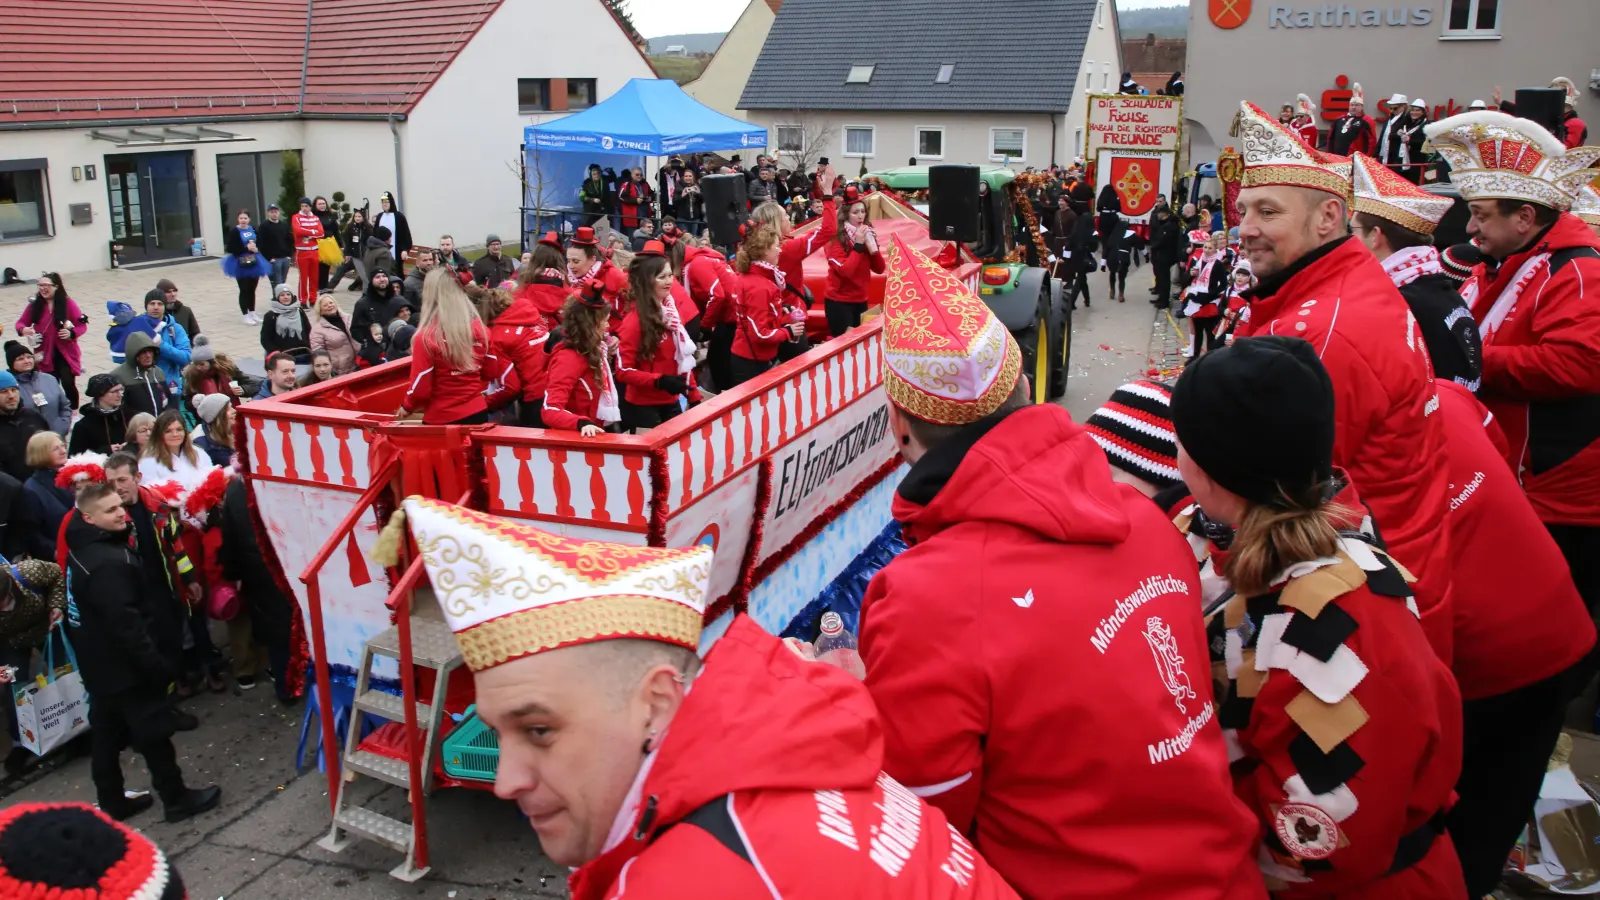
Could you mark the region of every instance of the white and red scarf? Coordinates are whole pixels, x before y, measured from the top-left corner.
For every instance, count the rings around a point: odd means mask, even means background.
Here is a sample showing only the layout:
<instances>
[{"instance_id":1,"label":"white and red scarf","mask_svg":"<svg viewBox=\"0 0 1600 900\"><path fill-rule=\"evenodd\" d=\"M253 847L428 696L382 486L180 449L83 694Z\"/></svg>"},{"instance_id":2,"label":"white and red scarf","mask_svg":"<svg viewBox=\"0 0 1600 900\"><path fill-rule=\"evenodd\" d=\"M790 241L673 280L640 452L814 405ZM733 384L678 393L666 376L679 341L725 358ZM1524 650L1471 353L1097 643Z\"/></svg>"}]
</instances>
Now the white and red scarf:
<instances>
[{"instance_id":1,"label":"white and red scarf","mask_svg":"<svg viewBox=\"0 0 1600 900\"><path fill-rule=\"evenodd\" d=\"M763 261L754 261L751 265L758 266L769 271L779 290L781 292L785 289L786 285L785 277L781 269L774 265Z\"/></svg>"},{"instance_id":2,"label":"white and red scarf","mask_svg":"<svg viewBox=\"0 0 1600 900\"><path fill-rule=\"evenodd\" d=\"M1416 246L1403 249L1392 254L1380 263L1397 288L1405 285L1425 275L1443 273L1439 251L1434 246Z\"/></svg>"},{"instance_id":3,"label":"white and red scarf","mask_svg":"<svg viewBox=\"0 0 1600 900\"><path fill-rule=\"evenodd\" d=\"M689 336L682 322L675 303L670 297L662 303L663 316L674 344L675 363L679 374L687 375L695 369L696 355L695 344Z\"/></svg>"},{"instance_id":4,"label":"white and red scarf","mask_svg":"<svg viewBox=\"0 0 1600 900\"><path fill-rule=\"evenodd\" d=\"M1462 290L1463 299L1480 323L1480 336L1485 344L1491 343L1494 335L1500 325L1515 306L1526 287L1542 272L1547 269L1550 253L1535 253L1522 263L1509 283L1488 309L1486 314L1479 316L1483 298L1479 290L1480 278L1473 278Z\"/></svg>"},{"instance_id":5,"label":"white and red scarf","mask_svg":"<svg viewBox=\"0 0 1600 900\"><path fill-rule=\"evenodd\" d=\"M569 265L567 269L567 275L570 285L575 286L582 284L584 280L592 277L597 274L605 260L596 260L586 273L579 274Z\"/></svg>"}]
</instances>

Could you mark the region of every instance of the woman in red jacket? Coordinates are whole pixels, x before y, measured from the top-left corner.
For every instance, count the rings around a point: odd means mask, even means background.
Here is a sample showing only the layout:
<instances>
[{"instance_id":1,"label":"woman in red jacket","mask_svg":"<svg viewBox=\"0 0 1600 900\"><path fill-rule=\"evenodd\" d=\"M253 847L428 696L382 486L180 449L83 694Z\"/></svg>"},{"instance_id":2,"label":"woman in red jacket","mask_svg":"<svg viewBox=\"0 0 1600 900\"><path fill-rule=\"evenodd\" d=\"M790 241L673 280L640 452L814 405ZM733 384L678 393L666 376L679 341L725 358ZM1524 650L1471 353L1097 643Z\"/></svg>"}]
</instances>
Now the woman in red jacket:
<instances>
[{"instance_id":1,"label":"woman in red jacket","mask_svg":"<svg viewBox=\"0 0 1600 900\"><path fill-rule=\"evenodd\" d=\"M529 307L545 324L546 331L552 330L559 325L562 307L572 291L565 273L566 262L564 258L554 266L539 266L541 254L536 250L533 262L518 272L518 286L513 295L515 305Z\"/></svg>"},{"instance_id":2,"label":"woman in red jacket","mask_svg":"<svg viewBox=\"0 0 1600 900\"><path fill-rule=\"evenodd\" d=\"M715 387L719 392L731 385L731 349L735 334L735 311L738 277L723 254L709 246L705 237L680 240L680 245L690 243L685 247L681 281L700 312L699 330L707 339L707 367Z\"/></svg>"},{"instance_id":3,"label":"woman in red jacket","mask_svg":"<svg viewBox=\"0 0 1600 900\"><path fill-rule=\"evenodd\" d=\"M1346 474L1334 466L1335 388L1313 345L1299 338L1262 335L1194 358L1173 389L1171 407L1178 446L1178 470L1209 521L1233 530L1219 567L1236 592L1208 622L1216 680L1216 717L1229 743L1235 792L1258 817L1262 838L1259 860L1269 890L1279 897L1414 900L1468 896L1445 820L1462 762L1462 712L1456 682L1423 633L1407 572L1358 530L1363 508ZM1184 659L1169 655L1147 629L1163 680L1184 671Z\"/></svg>"},{"instance_id":4,"label":"woman in red jacket","mask_svg":"<svg viewBox=\"0 0 1600 900\"><path fill-rule=\"evenodd\" d=\"M806 258L825 247L838 233L839 221L831 187L837 179L833 166L827 165L812 183L812 197L823 201L823 210L819 226L803 235L790 237L792 222L782 206L774 202L765 202L756 207L750 215L753 222L772 226L780 237L781 251L777 265L785 277L785 303L809 309L815 301L804 279L803 263ZM859 196L854 188L846 188L847 203Z\"/></svg>"},{"instance_id":5,"label":"woman in red jacket","mask_svg":"<svg viewBox=\"0 0 1600 900\"><path fill-rule=\"evenodd\" d=\"M653 189L645 179L640 168L636 167L629 171L627 178L618 188L617 196L621 218L621 225L624 233L630 233L639 226L640 219L650 219L652 211L651 206L654 195Z\"/></svg>"},{"instance_id":6,"label":"woman in red jacket","mask_svg":"<svg viewBox=\"0 0 1600 900\"><path fill-rule=\"evenodd\" d=\"M827 243L826 253L828 264L828 293L825 306L830 335L836 337L859 324L868 302L871 274L882 274L885 270L885 263L864 202L853 198L854 187L846 189L844 208L839 212L837 239Z\"/></svg>"},{"instance_id":7,"label":"woman in red jacket","mask_svg":"<svg viewBox=\"0 0 1600 900\"><path fill-rule=\"evenodd\" d=\"M487 395L491 378L499 369L490 344L490 335L465 292L446 269L434 269L424 278L420 324L412 343L411 384L397 415L404 417L421 410L424 424L481 424L487 421Z\"/></svg>"},{"instance_id":8,"label":"woman in red jacket","mask_svg":"<svg viewBox=\"0 0 1600 900\"><path fill-rule=\"evenodd\" d=\"M542 300L530 300L520 296L511 300L508 308L500 310L503 292L493 291L483 301L485 322L491 327L491 345L502 366L499 378L500 390L490 397L491 405L518 400L518 424L524 427L543 427L542 413L550 355L545 350L551 331L559 322L559 311L553 320L543 312ZM548 284L535 284L539 289L559 291L562 298L571 296L564 288L553 288ZM565 281L560 272L547 268L543 277Z\"/></svg>"},{"instance_id":9,"label":"woman in red jacket","mask_svg":"<svg viewBox=\"0 0 1600 900\"><path fill-rule=\"evenodd\" d=\"M299 201L299 211L292 218L290 224L294 240L295 266L299 274L299 296L302 306L310 307L320 292L318 242L325 236L321 219L313 212L311 199L302 196Z\"/></svg>"},{"instance_id":10,"label":"woman in red jacket","mask_svg":"<svg viewBox=\"0 0 1600 900\"><path fill-rule=\"evenodd\" d=\"M630 429L649 429L680 413L680 396L695 404L701 399L694 382L695 348L673 297L675 282L662 242L648 241L636 255L629 269L629 310L618 333L620 364L616 377L624 386L624 396L628 403L623 422Z\"/></svg>"},{"instance_id":11,"label":"woman in red jacket","mask_svg":"<svg viewBox=\"0 0 1600 900\"><path fill-rule=\"evenodd\" d=\"M575 290L591 280L601 283L604 298L613 310L607 328L613 334L620 325L623 313L622 298L627 286L627 275L608 259L603 257L594 230L588 226L577 228L566 250L568 285Z\"/></svg>"},{"instance_id":12,"label":"woman in red jacket","mask_svg":"<svg viewBox=\"0 0 1600 900\"><path fill-rule=\"evenodd\" d=\"M730 386L741 384L773 367L780 345L804 335L804 322L795 322L782 302L786 280L777 264L780 252L778 233L770 225L758 225L747 236L737 255L736 266L740 273L738 299L735 306L735 336L731 349Z\"/></svg>"},{"instance_id":13,"label":"woman in red jacket","mask_svg":"<svg viewBox=\"0 0 1600 900\"><path fill-rule=\"evenodd\" d=\"M613 340L606 331L611 304L604 298L603 287L596 281L583 286L567 303L563 310L560 342L552 352L548 363L543 415L544 427L576 431L583 437L592 437L602 433L606 426L620 420L619 402L610 364Z\"/></svg>"}]
</instances>

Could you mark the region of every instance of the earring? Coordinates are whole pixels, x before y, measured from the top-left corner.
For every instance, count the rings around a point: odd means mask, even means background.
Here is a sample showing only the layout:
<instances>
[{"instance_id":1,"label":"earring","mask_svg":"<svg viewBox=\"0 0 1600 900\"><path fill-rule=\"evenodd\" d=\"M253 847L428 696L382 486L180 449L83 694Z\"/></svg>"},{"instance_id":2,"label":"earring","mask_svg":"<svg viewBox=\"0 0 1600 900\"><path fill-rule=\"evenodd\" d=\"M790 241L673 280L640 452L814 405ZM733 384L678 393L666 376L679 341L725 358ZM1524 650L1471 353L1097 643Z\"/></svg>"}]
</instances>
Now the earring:
<instances>
[{"instance_id":1,"label":"earring","mask_svg":"<svg viewBox=\"0 0 1600 900\"><path fill-rule=\"evenodd\" d=\"M909 445L910 441L910 435L905 435L900 438L900 443L903 445Z\"/></svg>"},{"instance_id":2,"label":"earring","mask_svg":"<svg viewBox=\"0 0 1600 900\"><path fill-rule=\"evenodd\" d=\"M651 752L652 746L652 742L658 733L652 725L648 730L646 739L643 741L641 749L642 755L647 755Z\"/></svg>"}]
</instances>

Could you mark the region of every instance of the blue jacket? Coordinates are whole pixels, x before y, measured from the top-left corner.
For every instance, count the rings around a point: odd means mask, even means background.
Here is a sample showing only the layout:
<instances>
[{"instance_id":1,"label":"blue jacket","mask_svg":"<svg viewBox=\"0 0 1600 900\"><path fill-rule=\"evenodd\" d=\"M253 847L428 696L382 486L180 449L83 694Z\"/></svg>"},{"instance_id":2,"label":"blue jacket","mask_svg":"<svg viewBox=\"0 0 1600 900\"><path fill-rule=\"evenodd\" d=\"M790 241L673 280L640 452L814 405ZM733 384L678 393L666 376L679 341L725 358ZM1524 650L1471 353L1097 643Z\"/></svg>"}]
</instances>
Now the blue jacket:
<instances>
[{"instance_id":1,"label":"blue jacket","mask_svg":"<svg viewBox=\"0 0 1600 900\"><path fill-rule=\"evenodd\" d=\"M172 315L167 315L160 320L141 314L130 323L131 330L154 337L159 334L158 365L171 383L182 383L182 369L189 364L191 356L191 346L188 334Z\"/></svg>"},{"instance_id":2,"label":"blue jacket","mask_svg":"<svg viewBox=\"0 0 1600 900\"><path fill-rule=\"evenodd\" d=\"M23 485L24 501L31 512L33 521L39 526L29 540L29 552L37 559L52 561L56 559L56 541L62 521L70 512L74 504L73 492L55 486L55 473L47 469L36 469Z\"/></svg>"},{"instance_id":3,"label":"blue jacket","mask_svg":"<svg viewBox=\"0 0 1600 900\"><path fill-rule=\"evenodd\" d=\"M133 330L132 321L139 316L128 303L120 301L106 301L106 310L113 323L107 330L106 337L110 346L112 360L114 365L121 365L125 360L125 346L127 337Z\"/></svg>"},{"instance_id":4,"label":"blue jacket","mask_svg":"<svg viewBox=\"0 0 1600 900\"><path fill-rule=\"evenodd\" d=\"M65 437L72 423L73 407L68 403L65 393L58 380L50 374L35 370L27 373L14 373L21 396L22 403L42 416L56 433ZM37 397L43 403L35 403Z\"/></svg>"}]
</instances>

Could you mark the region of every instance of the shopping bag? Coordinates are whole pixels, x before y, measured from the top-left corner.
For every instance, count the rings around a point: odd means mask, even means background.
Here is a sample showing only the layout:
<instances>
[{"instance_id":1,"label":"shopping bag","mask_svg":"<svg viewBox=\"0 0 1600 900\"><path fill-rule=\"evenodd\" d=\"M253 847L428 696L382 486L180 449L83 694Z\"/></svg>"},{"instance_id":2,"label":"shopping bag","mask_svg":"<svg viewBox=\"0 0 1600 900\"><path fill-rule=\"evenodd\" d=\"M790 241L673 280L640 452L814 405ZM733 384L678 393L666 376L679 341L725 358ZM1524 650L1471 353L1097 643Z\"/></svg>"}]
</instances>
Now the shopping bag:
<instances>
[{"instance_id":1,"label":"shopping bag","mask_svg":"<svg viewBox=\"0 0 1600 900\"><path fill-rule=\"evenodd\" d=\"M344 260L344 256L337 239L333 237L324 237L318 240L318 256L321 263L331 266L339 266Z\"/></svg>"},{"instance_id":2,"label":"shopping bag","mask_svg":"<svg viewBox=\"0 0 1600 900\"><path fill-rule=\"evenodd\" d=\"M88 699L71 645L62 629L61 638L69 663L58 672L54 658L54 642L47 633L44 669L35 680L13 686L13 700L16 706L20 745L41 757L88 730Z\"/></svg>"}]
</instances>

